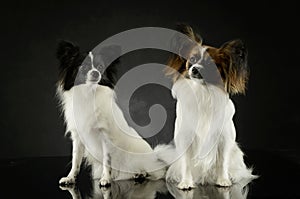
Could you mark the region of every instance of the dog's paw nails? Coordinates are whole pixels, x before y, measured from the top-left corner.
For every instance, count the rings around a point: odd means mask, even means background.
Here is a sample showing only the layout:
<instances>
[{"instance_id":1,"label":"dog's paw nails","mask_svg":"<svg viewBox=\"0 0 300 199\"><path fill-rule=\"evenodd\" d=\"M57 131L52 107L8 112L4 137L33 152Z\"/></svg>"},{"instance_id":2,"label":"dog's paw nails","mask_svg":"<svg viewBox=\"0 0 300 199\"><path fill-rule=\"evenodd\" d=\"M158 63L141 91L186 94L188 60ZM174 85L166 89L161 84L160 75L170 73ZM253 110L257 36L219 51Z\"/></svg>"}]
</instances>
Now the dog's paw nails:
<instances>
[{"instance_id":1,"label":"dog's paw nails","mask_svg":"<svg viewBox=\"0 0 300 199\"><path fill-rule=\"evenodd\" d=\"M232 181L231 183L230 179L224 178L218 178L216 184L217 186L224 187L228 187L232 185Z\"/></svg>"},{"instance_id":2,"label":"dog's paw nails","mask_svg":"<svg viewBox=\"0 0 300 199\"><path fill-rule=\"evenodd\" d=\"M133 177L134 179L139 178L145 178L149 175L145 172L140 172L142 173L136 173Z\"/></svg>"},{"instance_id":3,"label":"dog's paw nails","mask_svg":"<svg viewBox=\"0 0 300 199\"><path fill-rule=\"evenodd\" d=\"M102 178L101 180L100 178L99 185L101 187L109 187L111 184L111 180L106 178Z\"/></svg>"},{"instance_id":4,"label":"dog's paw nails","mask_svg":"<svg viewBox=\"0 0 300 199\"><path fill-rule=\"evenodd\" d=\"M67 184L69 185L63 184L65 185L59 185L59 188L64 191L70 191L75 190L76 186L75 184Z\"/></svg>"},{"instance_id":5,"label":"dog's paw nails","mask_svg":"<svg viewBox=\"0 0 300 199\"><path fill-rule=\"evenodd\" d=\"M138 173L133 176L134 181L136 182L143 183L141 182L145 181L146 177L148 177L148 174L145 172L141 172L143 173Z\"/></svg>"},{"instance_id":6,"label":"dog's paw nails","mask_svg":"<svg viewBox=\"0 0 300 199\"><path fill-rule=\"evenodd\" d=\"M194 183L190 182L180 182L177 186L178 189L183 190L190 190L194 188L195 188L195 187Z\"/></svg>"},{"instance_id":7,"label":"dog's paw nails","mask_svg":"<svg viewBox=\"0 0 300 199\"><path fill-rule=\"evenodd\" d=\"M75 177L71 177L67 176L69 177L64 177L59 180L59 185L66 185L66 186L70 185L74 185L76 180Z\"/></svg>"},{"instance_id":8,"label":"dog's paw nails","mask_svg":"<svg viewBox=\"0 0 300 199\"><path fill-rule=\"evenodd\" d=\"M101 193L102 193L103 199L108 199L112 198L112 194L111 189L110 187L100 187Z\"/></svg>"}]
</instances>

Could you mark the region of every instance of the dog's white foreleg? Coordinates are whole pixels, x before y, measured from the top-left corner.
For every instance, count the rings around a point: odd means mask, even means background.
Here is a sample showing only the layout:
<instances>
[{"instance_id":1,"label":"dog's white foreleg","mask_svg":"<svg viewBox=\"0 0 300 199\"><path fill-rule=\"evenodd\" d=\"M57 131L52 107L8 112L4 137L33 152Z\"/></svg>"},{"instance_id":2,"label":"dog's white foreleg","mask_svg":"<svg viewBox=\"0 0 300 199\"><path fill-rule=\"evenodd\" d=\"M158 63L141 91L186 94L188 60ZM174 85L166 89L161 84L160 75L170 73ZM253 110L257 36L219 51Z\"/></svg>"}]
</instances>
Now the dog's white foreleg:
<instances>
[{"instance_id":1,"label":"dog's white foreleg","mask_svg":"<svg viewBox=\"0 0 300 199\"><path fill-rule=\"evenodd\" d=\"M110 156L106 141L104 139L102 143L103 155L103 167L102 176L100 180L100 186L110 186L111 182L111 156Z\"/></svg>"},{"instance_id":2,"label":"dog's white foreleg","mask_svg":"<svg viewBox=\"0 0 300 199\"><path fill-rule=\"evenodd\" d=\"M80 171L80 169L84 153L84 147L80 139L76 134L75 136L73 131L72 137L73 141L72 142L72 167L67 177L64 177L60 179L59 184L64 184L68 185L69 184L73 184L76 182L76 178Z\"/></svg>"},{"instance_id":3,"label":"dog's white foreleg","mask_svg":"<svg viewBox=\"0 0 300 199\"><path fill-rule=\"evenodd\" d=\"M181 165L181 180L177 186L179 189L184 190L189 190L195 187L195 185L193 181L192 174L189 161L188 151L184 154L183 154L179 161L180 161Z\"/></svg>"},{"instance_id":4,"label":"dog's white foreleg","mask_svg":"<svg viewBox=\"0 0 300 199\"><path fill-rule=\"evenodd\" d=\"M233 185L229 177L229 166L230 156L232 148L232 140L230 140L226 135L221 139L223 139L220 144L218 152L217 169L217 180L216 184L220 186L224 186L225 187Z\"/></svg>"}]
</instances>

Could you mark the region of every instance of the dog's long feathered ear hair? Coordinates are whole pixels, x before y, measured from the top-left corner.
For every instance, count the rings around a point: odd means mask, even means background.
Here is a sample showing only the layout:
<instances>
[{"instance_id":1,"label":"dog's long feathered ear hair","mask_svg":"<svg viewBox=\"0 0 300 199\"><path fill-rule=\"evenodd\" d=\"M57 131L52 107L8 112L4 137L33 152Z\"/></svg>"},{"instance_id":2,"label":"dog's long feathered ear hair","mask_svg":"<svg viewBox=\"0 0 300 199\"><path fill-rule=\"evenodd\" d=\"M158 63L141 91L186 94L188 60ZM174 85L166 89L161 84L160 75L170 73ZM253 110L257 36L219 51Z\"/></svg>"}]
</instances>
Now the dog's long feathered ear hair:
<instances>
[{"instance_id":1,"label":"dog's long feathered ear hair","mask_svg":"<svg viewBox=\"0 0 300 199\"><path fill-rule=\"evenodd\" d=\"M183 23L179 23L181 24L177 24L177 26L176 30L186 35L192 40L200 44L202 42L202 38L196 33L194 31L191 26L188 25Z\"/></svg>"},{"instance_id":2,"label":"dog's long feathered ear hair","mask_svg":"<svg viewBox=\"0 0 300 199\"><path fill-rule=\"evenodd\" d=\"M200 36L193 31L192 27L186 24L180 23L182 24L177 24L176 30L182 34L175 34L171 41L171 47L175 53L176 54L171 55L168 61L167 66L165 70L165 74L172 77L173 81L175 81L179 78L180 74L184 72L186 70L185 65L186 61L184 57L187 57L190 52L195 46L195 44L201 44L202 40ZM183 34L186 35L186 36L181 35Z\"/></svg>"},{"instance_id":3,"label":"dog's long feathered ear hair","mask_svg":"<svg viewBox=\"0 0 300 199\"><path fill-rule=\"evenodd\" d=\"M66 41L60 41L57 48L56 55L56 56L60 63L59 64L59 80L58 84L62 86L64 90L69 90L74 84L75 79L79 68L85 56L84 55L80 53L80 50L78 46L70 42Z\"/></svg>"},{"instance_id":4,"label":"dog's long feathered ear hair","mask_svg":"<svg viewBox=\"0 0 300 199\"><path fill-rule=\"evenodd\" d=\"M72 65L76 59L79 55L80 54L80 50L78 46L70 42L66 41L60 41L57 48L56 55L57 58L60 62L60 68L69 67L67 66L72 66Z\"/></svg>"},{"instance_id":5,"label":"dog's long feathered ear hair","mask_svg":"<svg viewBox=\"0 0 300 199\"><path fill-rule=\"evenodd\" d=\"M236 39L225 43L218 49L218 58L217 65L224 81L226 91L232 94L242 93L243 94L245 93L246 85L248 78L249 70L248 72L247 59L248 52L244 43L240 39Z\"/></svg>"}]
</instances>

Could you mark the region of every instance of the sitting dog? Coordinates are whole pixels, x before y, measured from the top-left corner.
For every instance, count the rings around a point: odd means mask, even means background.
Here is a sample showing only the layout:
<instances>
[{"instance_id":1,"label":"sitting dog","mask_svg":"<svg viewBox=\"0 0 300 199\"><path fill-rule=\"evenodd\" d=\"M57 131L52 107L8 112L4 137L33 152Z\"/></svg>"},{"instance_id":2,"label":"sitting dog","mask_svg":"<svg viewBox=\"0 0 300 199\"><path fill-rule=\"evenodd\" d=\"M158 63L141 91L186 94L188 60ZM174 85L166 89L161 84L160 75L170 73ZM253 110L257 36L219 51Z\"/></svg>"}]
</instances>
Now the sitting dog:
<instances>
[{"instance_id":1,"label":"sitting dog","mask_svg":"<svg viewBox=\"0 0 300 199\"><path fill-rule=\"evenodd\" d=\"M252 169L247 168L243 159L243 154L236 141L236 130L232 119L235 112L235 107L230 97L231 95L245 92L245 88L248 77L247 56L247 51L242 41L238 40L230 41L224 44L219 48L203 45L201 39L193 30L190 26L184 25L180 25L180 32L187 36L189 42L184 42L177 40L178 55L172 55L168 63L166 74L171 76L175 82L172 88L173 97L177 99L176 116L174 138L175 149L173 153L181 157L173 162L169 168L166 175L166 179L173 182L176 182L179 189L185 190L194 188L198 184L213 184L226 187L245 179L252 179L256 177L252 174ZM167 159L172 155L162 154Z\"/></svg>"},{"instance_id":2,"label":"sitting dog","mask_svg":"<svg viewBox=\"0 0 300 199\"><path fill-rule=\"evenodd\" d=\"M105 47L96 55L97 61L94 61L94 54L90 52L88 58L84 54L80 52L78 47L71 43L67 42L61 42L58 47L57 56L60 61L59 76L60 78L57 85L57 91L63 111L66 124L66 132L70 132L73 144L72 161L72 167L67 177L63 177L59 182L61 184L74 184L79 171L83 158L86 158L87 162L92 165L93 178L100 178L100 186L109 186L112 180L140 178L158 179L164 177L165 171L162 169L155 171L155 168L163 168L163 164L156 158L150 145L140 137L136 131L127 124L122 112L115 101L115 94L113 88L113 84L112 75L101 71L107 63L106 55L113 53L120 53L120 49L116 46L111 46ZM90 62L85 61L90 58Z\"/></svg>"}]
</instances>

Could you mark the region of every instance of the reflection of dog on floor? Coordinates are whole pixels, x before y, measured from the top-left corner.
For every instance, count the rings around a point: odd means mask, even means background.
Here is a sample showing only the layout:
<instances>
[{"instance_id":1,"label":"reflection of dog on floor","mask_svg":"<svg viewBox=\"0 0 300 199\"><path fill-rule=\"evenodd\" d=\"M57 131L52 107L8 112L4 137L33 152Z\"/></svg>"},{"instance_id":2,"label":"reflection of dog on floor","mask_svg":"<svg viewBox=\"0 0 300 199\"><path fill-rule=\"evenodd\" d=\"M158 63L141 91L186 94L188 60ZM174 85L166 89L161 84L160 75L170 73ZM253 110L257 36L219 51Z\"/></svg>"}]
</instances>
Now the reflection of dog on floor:
<instances>
[{"instance_id":1,"label":"reflection of dog on floor","mask_svg":"<svg viewBox=\"0 0 300 199\"><path fill-rule=\"evenodd\" d=\"M94 61L94 57L92 53L89 54L90 64L82 64L85 56L79 52L79 48L68 42L62 42L59 46L57 56L60 61L59 80L57 86L57 90L64 114L67 127L66 132L70 132L73 142L72 163L72 167L67 177L62 178L59 183L62 184L74 184L79 171L84 156L88 163L92 165L93 178L100 178L100 186L109 186L112 180L122 179L141 178L158 179L164 177L164 170L153 171L153 168L161 168L163 167L152 152L153 151L149 144L141 138L135 130L129 127L121 111L115 101L115 97L114 90L111 88L113 84L108 82L110 75L103 76L102 70L106 63L107 55L115 54L119 55L120 51L119 47L115 46L104 47L97 55L97 61ZM101 81L105 78L105 82Z\"/></svg>"},{"instance_id":2,"label":"reflection of dog on floor","mask_svg":"<svg viewBox=\"0 0 300 199\"><path fill-rule=\"evenodd\" d=\"M246 199L248 194L248 186L243 186L240 184L234 184L233 186L229 187L218 187L211 185L203 186L199 186L194 189L187 191L183 191L178 189L177 186L171 183L167 183L167 187L169 191L174 198L189 199L200 199L204 198L221 199Z\"/></svg>"},{"instance_id":3,"label":"reflection of dog on floor","mask_svg":"<svg viewBox=\"0 0 300 199\"><path fill-rule=\"evenodd\" d=\"M170 58L169 67L166 72L174 78L174 84L172 90L174 96L177 100L175 131L174 138L177 154L185 151L183 155L168 168L166 179L177 182L178 189L190 189L196 186L197 183L204 184L208 183L226 187L238 182L242 179L246 178L250 179L256 177L251 174L251 169L247 168L243 160L243 154L235 140L236 134L234 124L232 119L235 111L234 105L230 98L231 95L245 92L245 85L248 77L247 58L247 52L243 43L239 40L235 40L225 43L219 48L202 45L202 41L198 35L194 33L191 27L183 25L180 31L189 37L190 41L190 46L187 42L175 41L178 46L178 54L186 56L187 60L178 55L174 55ZM189 139L193 140L186 151L183 146L186 145ZM206 141L211 141L212 145L204 147L207 143ZM211 79L207 79L203 74L209 74ZM190 135L196 135L192 139ZM216 78L219 74L220 78ZM207 152L203 152L209 148Z\"/></svg>"},{"instance_id":4,"label":"reflection of dog on floor","mask_svg":"<svg viewBox=\"0 0 300 199\"><path fill-rule=\"evenodd\" d=\"M142 183L136 183L133 181L112 181L111 187L107 188L103 187L99 187L97 182L95 180L92 188L91 193L84 193L89 196L84 198L97 199L152 199L156 199L157 193L166 194L167 192L167 188L165 182L162 180L155 181L145 181ZM77 187L73 186L68 188L62 187L63 190L68 190L72 197L72 199L81 199L82 197L80 190Z\"/></svg>"}]
</instances>

